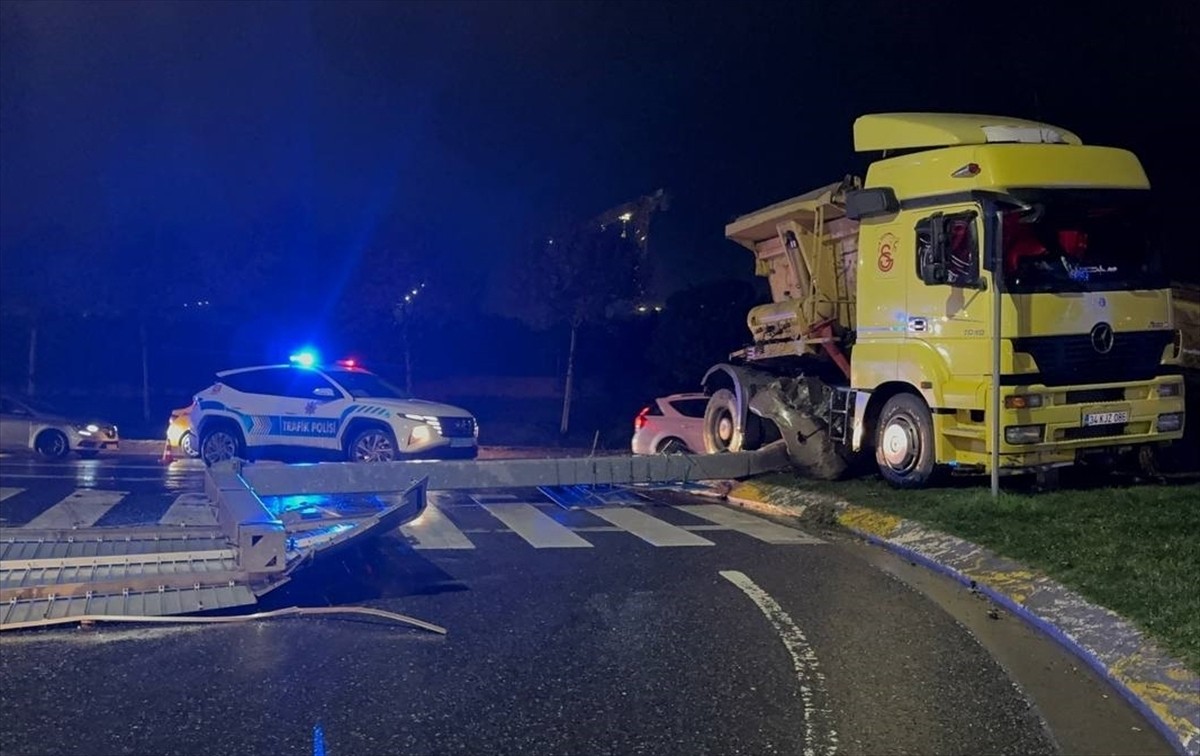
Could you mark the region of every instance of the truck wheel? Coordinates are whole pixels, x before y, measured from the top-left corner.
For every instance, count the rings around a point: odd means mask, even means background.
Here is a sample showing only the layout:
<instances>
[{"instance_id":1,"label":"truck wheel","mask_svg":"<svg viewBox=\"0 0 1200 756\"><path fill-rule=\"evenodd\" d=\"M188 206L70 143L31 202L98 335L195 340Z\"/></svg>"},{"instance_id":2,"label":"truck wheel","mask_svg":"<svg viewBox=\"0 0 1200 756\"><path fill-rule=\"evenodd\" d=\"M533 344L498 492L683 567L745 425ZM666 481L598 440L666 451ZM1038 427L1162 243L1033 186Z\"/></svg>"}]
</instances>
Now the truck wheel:
<instances>
[{"instance_id":1,"label":"truck wheel","mask_svg":"<svg viewBox=\"0 0 1200 756\"><path fill-rule=\"evenodd\" d=\"M880 473L892 486L900 488L917 488L925 484L934 472L934 450L932 417L925 403L917 397L910 394L897 394L886 402L878 420L875 444L876 460Z\"/></svg>"},{"instance_id":2,"label":"truck wheel","mask_svg":"<svg viewBox=\"0 0 1200 756\"><path fill-rule=\"evenodd\" d=\"M243 455L243 440L240 432L227 423L222 422L205 428L202 434L200 444L200 453L206 465L210 466L218 462L236 458Z\"/></svg>"},{"instance_id":3,"label":"truck wheel","mask_svg":"<svg viewBox=\"0 0 1200 756\"><path fill-rule=\"evenodd\" d=\"M738 420L740 414L735 395L727 389L720 389L711 396L705 411L703 433L707 453L734 452L742 451L744 438Z\"/></svg>"}]
</instances>

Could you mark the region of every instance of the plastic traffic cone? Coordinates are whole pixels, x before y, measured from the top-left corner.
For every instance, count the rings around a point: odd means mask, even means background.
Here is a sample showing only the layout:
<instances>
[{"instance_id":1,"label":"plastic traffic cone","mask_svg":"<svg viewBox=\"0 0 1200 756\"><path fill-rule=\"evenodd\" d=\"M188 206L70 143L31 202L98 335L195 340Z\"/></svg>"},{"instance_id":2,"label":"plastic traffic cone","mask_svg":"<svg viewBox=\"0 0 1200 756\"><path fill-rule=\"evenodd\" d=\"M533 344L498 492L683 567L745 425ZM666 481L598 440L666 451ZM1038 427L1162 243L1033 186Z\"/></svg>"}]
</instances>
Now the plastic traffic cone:
<instances>
[{"instance_id":1,"label":"plastic traffic cone","mask_svg":"<svg viewBox=\"0 0 1200 756\"><path fill-rule=\"evenodd\" d=\"M170 441L169 440L164 443L164 449L159 463L168 464L174 461L173 453L171 447Z\"/></svg>"}]
</instances>

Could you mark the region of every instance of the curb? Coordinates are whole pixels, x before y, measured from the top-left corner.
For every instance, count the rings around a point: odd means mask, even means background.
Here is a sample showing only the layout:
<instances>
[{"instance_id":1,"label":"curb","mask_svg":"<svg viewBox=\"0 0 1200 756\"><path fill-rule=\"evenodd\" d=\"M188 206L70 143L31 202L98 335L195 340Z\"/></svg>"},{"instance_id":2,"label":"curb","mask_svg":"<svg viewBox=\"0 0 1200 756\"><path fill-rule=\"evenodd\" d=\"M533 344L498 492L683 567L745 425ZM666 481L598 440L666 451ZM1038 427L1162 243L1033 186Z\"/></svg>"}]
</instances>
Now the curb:
<instances>
[{"instance_id":1,"label":"curb","mask_svg":"<svg viewBox=\"0 0 1200 756\"><path fill-rule=\"evenodd\" d=\"M1200 677L1156 646L1143 632L1112 611L1090 602L1071 590L1039 572L975 544L899 517L818 494L769 484L727 482L691 492L719 498L770 514L799 517L812 505L833 506L835 522L860 537L981 592L1057 642L1102 676L1185 756L1200 756Z\"/></svg>"}]
</instances>

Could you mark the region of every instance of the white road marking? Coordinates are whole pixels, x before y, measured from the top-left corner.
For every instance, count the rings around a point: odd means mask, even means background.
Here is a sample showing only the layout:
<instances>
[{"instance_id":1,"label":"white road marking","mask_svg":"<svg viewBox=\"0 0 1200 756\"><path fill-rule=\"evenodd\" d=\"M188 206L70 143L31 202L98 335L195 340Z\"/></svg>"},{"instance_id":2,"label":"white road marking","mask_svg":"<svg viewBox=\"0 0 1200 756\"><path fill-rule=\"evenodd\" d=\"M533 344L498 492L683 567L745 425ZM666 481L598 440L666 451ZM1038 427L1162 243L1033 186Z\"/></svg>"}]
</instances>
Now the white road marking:
<instances>
[{"instance_id":1,"label":"white road marking","mask_svg":"<svg viewBox=\"0 0 1200 756\"><path fill-rule=\"evenodd\" d=\"M837 734L833 727L831 715L827 708L817 709L812 684L825 700L824 675L820 670L816 655L803 632L782 607L764 590L743 572L727 570L718 572L721 576L743 591L758 607L775 629L792 659L804 708L805 736L804 756L815 756L819 753L830 756L837 751Z\"/></svg>"},{"instance_id":2,"label":"white road marking","mask_svg":"<svg viewBox=\"0 0 1200 756\"><path fill-rule=\"evenodd\" d=\"M160 483L166 480L177 480L181 479L192 480L199 482L203 480L203 475L198 473L192 474L171 475L154 477L135 477L108 475L100 476L87 471L78 471L61 475L39 474L14 474L6 473L0 474L0 480L21 479L77 480L83 480L87 482L156 482Z\"/></svg>"},{"instance_id":3,"label":"white road marking","mask_svg":"<svg viewBox=\"0 0 1200 756\"><path fill-rule=\"evenodd\" d=\"M652 545L663 547L690 546L714 546L713 542L659 519L633 508L596 508L588 510L591 514L623 529Z\"/></svg>"},{"instance_id":4,"label":"white road marking","mask_svg":"<svg viewBox=\"0 0 1200 756\"><path fill-rule=\"evenodd\" d=\"M104 514L126 496L128 492L90 489L79 489L30 521L25 527L39 529L70 529L80 527L89 527L102 518Z\"/></svg>"},{"instance_id":5,"label":"white road marking","mask_svg":"<svg viewBox=\"0 0 1200 756\"><path fill-rule=\"evenodd\" d=\"M21 488L16 488L0 487L0 501L3 501L25 490Z\"/></svg>"},{"instance_id":6,"label":"white road marking","mask_svg":"<svg viewBox=\"0 0 1200 756\"><path fill-rule=\"evenodd\" d=\"M480 504L507 501L517 501L519 497L515 495L499 493L501 494L474 494L469 496L475 503Z\"/></svg>"},{"instance_id":7,"label":"white road marking","mask_svg":"<svg viewBox=\"0 0 1200 756\"><path fill-rule=\"evenodd\" d=\"M482 504L481 506L535 548L591 548L593 545L529 503L505 503L503 504Z\"/></svg>"},{"instance_id":8,"label":"white road marking","mask_svg":"<svg viewBox=\"0 0 1200 756\"><path fill-rule=\"evenodd\" d=\"M771 544L823 544L823 541L796 529L777 524L753 515L733 510L721 505L710 504L706 505L674 505L679 510Z\"/></svg>"},{"instance_id":9,"label":"white road marking","mask_svg":"<svg viewBox=\"0 0 1200 756\"><path fill-rule=\"evenodd\" d=\"M424 550L449 549L472 549L476 548L469 538L434 505L430 502L423 513L415 520L400 527L401 531L413 545L413 549Z\"/></svg>"},{"instance_id":10,"label":"white road marking","mask_svg":"<svg viewBox=\"0 0 1200 756\"><path fill-rule=\"evenodd\" d=\"M177 497L167 511L158 521L162 525L209 526L218 524L215 508L205 494L197 493L184 493Z\"/></svg>"}]
</instances>

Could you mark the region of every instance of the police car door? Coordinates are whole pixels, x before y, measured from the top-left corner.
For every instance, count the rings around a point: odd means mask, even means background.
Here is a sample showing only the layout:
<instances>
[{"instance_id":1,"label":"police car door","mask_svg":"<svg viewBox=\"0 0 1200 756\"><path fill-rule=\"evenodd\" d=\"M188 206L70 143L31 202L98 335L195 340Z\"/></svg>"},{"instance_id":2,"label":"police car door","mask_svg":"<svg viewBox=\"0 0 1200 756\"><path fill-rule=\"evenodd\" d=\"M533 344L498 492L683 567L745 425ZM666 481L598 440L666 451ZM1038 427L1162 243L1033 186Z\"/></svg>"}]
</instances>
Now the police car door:
<instances>
[{"instance_id":1,"label":"police car door","mask_svg":"<svg viewBox=\"0 0 1200 756\"><path fill-rule=\"evenodd\" d=\"M341 412L349 403L349 398L318 371L304 368L289 368L290 376L283 396L279 401L278 414L272 418L272 429L273 443L286 445L328 449L337 447Z\"/></svg>"}]
</instances>

